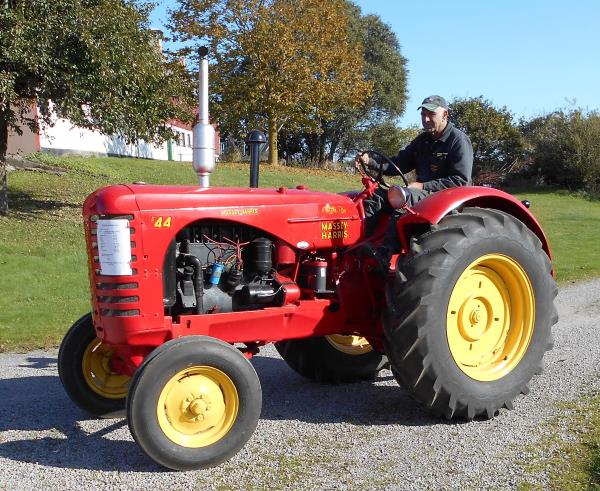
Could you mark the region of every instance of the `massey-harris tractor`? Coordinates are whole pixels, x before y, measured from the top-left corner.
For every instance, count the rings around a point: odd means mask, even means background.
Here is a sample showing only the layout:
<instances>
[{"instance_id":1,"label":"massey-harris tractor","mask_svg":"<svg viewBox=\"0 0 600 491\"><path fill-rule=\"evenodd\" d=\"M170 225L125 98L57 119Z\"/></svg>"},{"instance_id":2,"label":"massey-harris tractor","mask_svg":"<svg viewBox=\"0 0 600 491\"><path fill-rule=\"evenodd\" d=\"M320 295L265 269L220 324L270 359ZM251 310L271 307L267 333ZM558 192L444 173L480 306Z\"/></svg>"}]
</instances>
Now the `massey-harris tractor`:
<instances>
[{"instance_id":1,"label":"massey-harris tractor","mask_svg":"<svg viewBox=\"0 0 600 491\"><path fill-rule=\"evenodd\" d=\"M304 187L269 189L258 187L258 147L254 145L250 188L210 188L209 175L214 166L214 134L208 120L208 63L204 52L200 81L200 121L194 130L194 165L200 177L200 186L112 185L92 193L83 206L93 310L75 323L64 337L58 360L60 378L68 395L80 408L97 417L111 417L126 409L129 430L146 455L164 467L181 470L211 467L234 455L251 437L261 413L261 385L249 359L270 342L293 370L315 382L342 383L373 379L388 362L398 383L436 416L464 419L491 418L502 408L511 409L515 397L528 391L529 380L542 369L543 354L552 347L551 327L558 318L553 303L557 290L553 277L548 243L540 226L523 203L502 191L483 187L462 187L437 192L410 208L405 206L401 187L392 187L388 195L393 206L405 210L396 223L402 246L389 272L383 272L365 244L381 242L389 216L382 216L376 234L365 238L363 201L379 186L388 186L380 174L367 170L361 192L336 194L309 190Z\"/></svg>"}]
</instances>

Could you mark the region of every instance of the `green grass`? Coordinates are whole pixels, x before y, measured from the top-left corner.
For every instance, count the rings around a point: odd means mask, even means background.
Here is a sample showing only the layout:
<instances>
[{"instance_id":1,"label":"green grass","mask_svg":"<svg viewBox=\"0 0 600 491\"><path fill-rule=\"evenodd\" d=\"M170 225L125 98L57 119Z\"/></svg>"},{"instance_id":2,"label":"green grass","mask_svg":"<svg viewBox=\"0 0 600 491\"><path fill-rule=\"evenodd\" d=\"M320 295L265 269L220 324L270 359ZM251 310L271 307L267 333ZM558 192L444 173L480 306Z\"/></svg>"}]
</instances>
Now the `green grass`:
<instances>
[{"instance_id":1,"label":"green grass","mask_svg":"<svg viewBox=\"0 0 600 491\"><path fill-rule=\"evenodd\" d=\"M9 173L9 216L0 218L0 342L0 350L22 350L57 346L68 326L89 308L85 248L81 223L81 204L87 195L98 188L112 183L140 181L169 184L195 184L197 180L190 164L122 158L57 157L38 153L31 158L44 165L66 169L64 174L19 170ZM597 225L600 221L600 201L591 201L559 191L530 190L515 193L520 198L528 198L532 203L531 209L541 222L550 240L558 282L563 283L600 275L600 249L597 245ZM266 187L306 185L310 188L335 192L360 188L359 177L338 172L310 169L273 167L262 165L259 184ZM217 186L248 186L249 164L219 164L210 184Z\"/></svg>"},{"instance_id":2,"label":"green grass","mask_svg":"<svg viewBox=\"0 0 600 491\"><path fill-rule=\"evenodd\" d=\"M550 484L549 489L559 491L594 490L600 490L600 393L595 391L573 402L560 404L561 415L544 424L549 429L558 429L557 433L553 432L534 445L524 449L527 461L523 466L527 473L535 475L540 472L546 472L549 478ZM526 481L520 489L543 489ZM566 439L558 435L569 435Z\"/></svg>"},{"instance_id":3,"label":"green grass","mask_svg":"<svg viewBox=\"0 0 600 491\"><path fill-rule=\"evenodd\" d=\"M600 233L598 226L600 222L600 200L592 200L563 191L528 190L513 193L520 199L529 199L532 204L530 209L539 220L549 240L559 284L597 277L600 275L600 248L598 244Z\"/></svg>"},{"instance_id":4,"label":"green grass","mask_svg":"<svg viewBox=\"0 0 600 491\"><path fill-rule=\"evenodd\" d=\"M99 187L113 183L141 181L168 184L195 184L197 180L190 164L133 159L66 157L61 158L41 154L30 157L45 165L67 169L65 175L20 170L9 173L9 216L0 218L0 351L13 351L57 347L70 324L89 309L89 296L85 250L81 221L81 205L86 196ZM600 222L600 202L564 192L533 189L514 193L521 199L528 198L532 203L531 211L538 217L550 241L559 284L600 276L600 254L598 226ZM567 446L575 452L569 456L568 467L575 477L567 477L574 482L583 483L584 488L564 488L561 475L568 471L557 473L552 478L560 484L555 489L584 489L600 482L600 395L581 401L584 406L580 419L574 417L578 443ZM331 171L271 167L262 165L259 184L264 187L306 185L310 188L335 192L360 188L359 177ZM248 186L249 164L219 164L211 179L211 186ZM557 460L567 451L563 449L557 455ZM563 461L559 469L566 469Z\"/></svg>"},{"instance_id":5,"label":"green grass","mask_svg":"<svg viewBox=\"0 0 600 491\"><path fill-rule=\"evenodd\" d=\"M190 164L151 161L138 159L62 157L40 154L30 157L43 164L68 170L63 174L19 170L9 173L9 215L0 219L0 351L55 347L59 344L66 330L78 317L89 309L89 292L87 278L86 255L81 219L81 205L86 196L96 189L112 183L142 181L153 183L194 185L198 181ZM339 191L357 188L358 183L355 177L340 173L292 168L272 168L262 166L260 186L293 186L302 183L313 189ZM247 186L249 179L249 164L219 164L216 171L211 177L211 186Z\"/></svg>"}]
</instances>

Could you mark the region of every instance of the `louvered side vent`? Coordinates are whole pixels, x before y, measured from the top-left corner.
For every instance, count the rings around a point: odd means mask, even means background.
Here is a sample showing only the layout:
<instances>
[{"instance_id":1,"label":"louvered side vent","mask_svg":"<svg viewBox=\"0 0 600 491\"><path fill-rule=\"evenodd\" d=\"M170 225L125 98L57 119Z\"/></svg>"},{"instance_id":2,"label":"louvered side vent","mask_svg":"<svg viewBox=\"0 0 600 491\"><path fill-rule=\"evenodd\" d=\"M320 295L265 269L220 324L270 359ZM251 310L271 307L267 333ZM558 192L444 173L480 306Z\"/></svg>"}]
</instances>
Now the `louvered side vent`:
<instances>
[{"instance_id":1,"label":"louvered side vent","mask_svg":"<svg viewBox=\"0 0 600 491\"><path fill-rule=\"evenodd\" d=\"M136 225L133 215L109 216L95 216L90 217L91 252L93 261L92 284L94 291L93 295L95 306L101 316L116 317L130 317L140 315L138 269L138 253L136 237ZM128 220L131 252L131 274L106 274L102 274L99 249L98 248L98 224L99 220Z\"/></svg>"}]
</instances>

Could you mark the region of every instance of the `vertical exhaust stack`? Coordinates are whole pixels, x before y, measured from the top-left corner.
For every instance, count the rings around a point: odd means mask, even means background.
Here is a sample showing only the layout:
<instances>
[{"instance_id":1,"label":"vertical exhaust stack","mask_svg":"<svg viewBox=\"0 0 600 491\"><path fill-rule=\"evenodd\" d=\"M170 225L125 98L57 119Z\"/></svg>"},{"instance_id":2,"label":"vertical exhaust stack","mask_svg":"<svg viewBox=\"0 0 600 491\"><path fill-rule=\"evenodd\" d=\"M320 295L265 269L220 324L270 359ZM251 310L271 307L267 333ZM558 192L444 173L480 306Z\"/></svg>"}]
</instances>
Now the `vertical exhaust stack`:
<instances>
[{"instance_id":1,"label":"vertical exhaust stack","mask_svg":"<svg viewBox=\"0 0 600 491\"><path fill-rule=\"evenodd\" d=\"M193 129L193 166L198 176L200 186L205 188L209 186L209 177L215 168L215 128L210 124L208 106L209 101L208 92L208 47L201 47L199 50L200 60L199 83L198 89L199 105L199 120Z\"/></svg>"}]
</instances>

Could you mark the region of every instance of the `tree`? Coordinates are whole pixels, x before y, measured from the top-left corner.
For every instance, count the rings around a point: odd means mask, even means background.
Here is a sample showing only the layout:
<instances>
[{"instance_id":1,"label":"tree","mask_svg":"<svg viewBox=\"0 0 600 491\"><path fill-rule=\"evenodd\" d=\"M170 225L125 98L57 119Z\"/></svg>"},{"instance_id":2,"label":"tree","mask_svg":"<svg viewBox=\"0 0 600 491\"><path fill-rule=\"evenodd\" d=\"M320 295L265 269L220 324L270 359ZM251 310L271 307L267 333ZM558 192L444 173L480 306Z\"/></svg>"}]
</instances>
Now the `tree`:
<instances>
[{"instance_id":1,"label":"tree","mask_svg":"<svg viewBox=\"0 0 600 491\"><path fill-rule=\"evenodd\" d=\"M369 145L363 148L371 148L379 151L389 156L397 155L399 151L406 146L420 134L422 130L416 126L411 126L407 128L400 128L390 120L387 120L382 123L374 125L368 128L367 133Z\"/></svg>"},{"instance_id":2,"label":"tree","mask_svg":"<svg viewBox=\"0 0 600 491\"><path fill-rule=\"evenodd\" d=\"M410 126L406 128L401 128L393 121L388 118L379 123L375 123L365 128L357 127L347 133L340 144L339 153L339 158L355 157L357 149L370 149L375 150L389 156L394 156L414 139L422 130L416 126Z\"/></svg>"},{"instance_id":3,"label":"tree","mask_svg":"<svg viewBox=\"0 0 600 491\"><path fill-rule=\"evenodd\" d=\"M454 99L451 103L449 111L450 117L454 124L468 135L473 145L474 155L474 165L475 171L497 171L505 169L522 155L523 147L519 131L513 121L513 116L506 107L497 108L489 101L480 96L475 98Z\"/></svg>"},{"instance_id":4,"label":"tree","mask_svg":"<svg viewBox=\"0 0 600 491\"><path fill-rule=\"evenodd\" d=\"M4 0L0 10L0 213L5 215L8 209L5 159L9 128L21 133L21 125L27 125L36 132L38 122L26 117L27 111L36 102L41 121L50 125L53 114L66 118L79 126L121 136L127 143L141 139L157 142L172 135L165 122L172 118L190 120L193 86L183 65L175 60L165 59L158 49L155 36L147 27L148 7L129 0Z\"/></svg>"},{"instance_id":5,"label":"tree","mask_svg":"<svg viewBox=\"0 0 600 491\"><path fill-rule=\"evenodd\" d=\"M315 128L315 122L323 118L331 118L336 109L344 106L357 107L371 94L371 84L363 78L363 56L359 45L350 40L347 27L348 19L342 0L178 0L178 9L172 12L172 29L179 41L208 42L215 62L212 71L213 112L224 132L240 133L255 125L268 128L270 163L278 163L278 133L284 126L288 129Z\"/></svg>"},{"instance_id":6,"label":"tree","mask_svg":"<svg viewBox=\"0 0 600 491\"><path fill-rule=\"evenodd\" d=\"M364 61L364 77L373 84L373 91L361 106L355 108L341 107L335 113L334 118L324 119L318 123L319 131L304 135L310 159L315 163L321 163L326 159L332 161L341 143L348 140L356 131L382 124L389 128L396 125L392 123L404 112L407 98L407 78L406 59L402 56L400 44L395 34L389 25L383 22L379 16L373 15L362 16L360 8L350 1L346 1L346 7L351 20L348 26L350 38L362 46Z\"/></svg>"}]
</instances>

